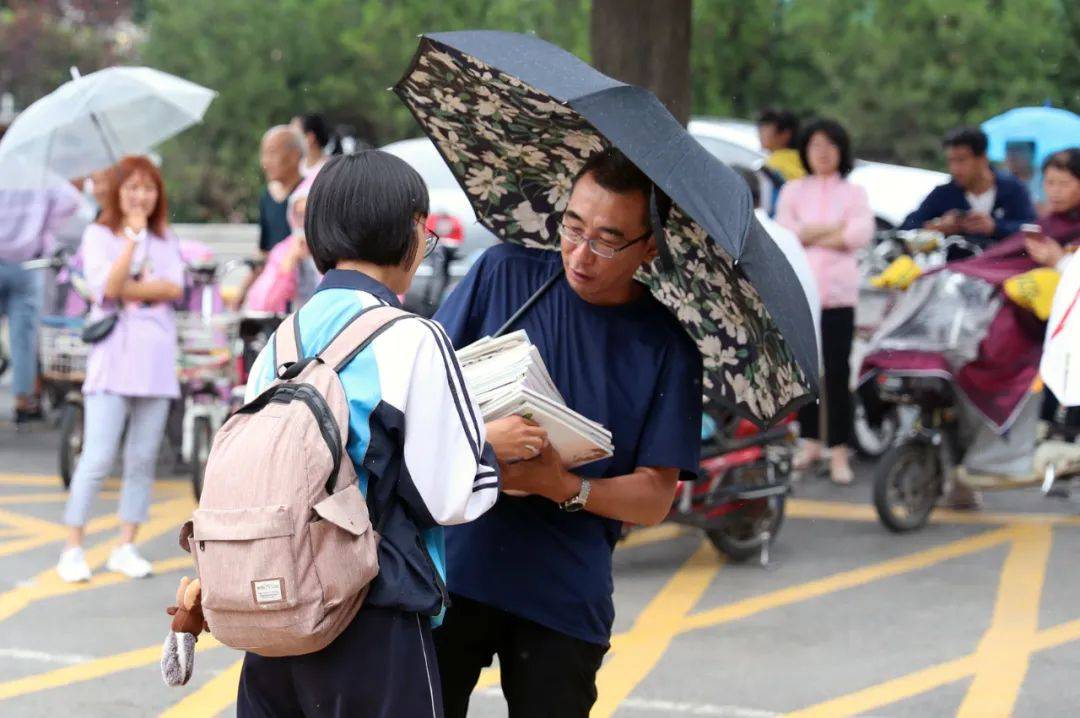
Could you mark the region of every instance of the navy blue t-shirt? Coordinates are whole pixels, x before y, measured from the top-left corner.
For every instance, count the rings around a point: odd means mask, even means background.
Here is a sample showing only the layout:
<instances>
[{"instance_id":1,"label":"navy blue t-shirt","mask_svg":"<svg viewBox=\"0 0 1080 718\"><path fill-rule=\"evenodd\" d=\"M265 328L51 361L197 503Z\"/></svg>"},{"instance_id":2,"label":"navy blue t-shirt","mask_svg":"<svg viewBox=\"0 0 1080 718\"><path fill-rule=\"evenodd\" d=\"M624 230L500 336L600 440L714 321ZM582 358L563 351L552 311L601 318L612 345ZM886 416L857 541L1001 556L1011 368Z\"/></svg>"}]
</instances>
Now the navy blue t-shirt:
<instances>
[{"instance_id":1,"label":"navy blue t-shirt","mask_svg":"<svg viewBox=\"0 0 1080 718\"><path fill-rule=\"evenodd\" d=\"M700 352L672 314L649 294L622 306L604 307L586 303L561 278L512 329L524 329L542 357L556 385L570 407L612 430L615 456L575 469L580 476L599 478L630 474L639 466L679 468L687 479L698 472L702 400ZM612 570L612 552L622 524L584 511L569 514L542 496L514 497L502 494L494 508L470 524L446 528L449 591L591 643L608 645L614 616ZM457 349L494 332L563 265L558 252L501 245L488 249L436 314Z\"/></svg>"}]
</instances>

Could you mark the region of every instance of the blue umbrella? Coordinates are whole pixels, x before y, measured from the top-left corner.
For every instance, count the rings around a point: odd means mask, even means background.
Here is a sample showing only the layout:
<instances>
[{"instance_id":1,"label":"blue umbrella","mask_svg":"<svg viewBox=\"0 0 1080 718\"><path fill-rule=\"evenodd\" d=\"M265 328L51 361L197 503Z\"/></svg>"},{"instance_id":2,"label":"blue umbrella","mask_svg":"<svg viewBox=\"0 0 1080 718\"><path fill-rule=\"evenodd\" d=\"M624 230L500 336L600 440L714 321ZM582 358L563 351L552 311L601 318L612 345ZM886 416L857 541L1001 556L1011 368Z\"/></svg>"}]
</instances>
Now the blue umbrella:
<instances>
[{"instance_id":1,"label":"blue umbrella","mask_svg":"<svg viewBox=\"0 0 1080 718\"><path fill-rule=\"evenodd\" d=\"M1006 144L1013 142L1033 142L1035 147L1033 162L1038 168L1048 155L1066 148L1080 146L1080 116L1067 110L1050 107L1023 107L1010 110L983 123L982 128L989 138L988 154L991 160L1004 162L1006 155Z\"/></svg>"}]
</instances>

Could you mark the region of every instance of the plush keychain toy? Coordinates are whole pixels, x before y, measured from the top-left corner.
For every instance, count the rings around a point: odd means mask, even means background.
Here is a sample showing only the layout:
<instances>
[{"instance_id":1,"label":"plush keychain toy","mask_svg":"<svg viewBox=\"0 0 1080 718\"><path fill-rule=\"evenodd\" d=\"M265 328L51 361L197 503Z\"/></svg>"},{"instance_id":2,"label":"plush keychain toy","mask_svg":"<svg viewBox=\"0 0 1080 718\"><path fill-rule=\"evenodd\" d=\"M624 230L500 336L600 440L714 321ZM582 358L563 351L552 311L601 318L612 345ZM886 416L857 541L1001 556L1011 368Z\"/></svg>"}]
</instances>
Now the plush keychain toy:
<instances>
[{"instance_id":1,"label":"plush keychain toy","mask_svg":"<svg viewBox=\"0 0 1080 718\"><path fill-rule=\"evenodd\" d=\"M181 580L176 597L176 605L166 609L167 613L173 617L170 630L165 640L161 662L161 669L164 682L169 686L181 686L186 684L192 675L193 669L195 644L201 631L208 630L202 611L200 582L198 578L191 580L185 576Z\"/></svg>"}]
</instances>

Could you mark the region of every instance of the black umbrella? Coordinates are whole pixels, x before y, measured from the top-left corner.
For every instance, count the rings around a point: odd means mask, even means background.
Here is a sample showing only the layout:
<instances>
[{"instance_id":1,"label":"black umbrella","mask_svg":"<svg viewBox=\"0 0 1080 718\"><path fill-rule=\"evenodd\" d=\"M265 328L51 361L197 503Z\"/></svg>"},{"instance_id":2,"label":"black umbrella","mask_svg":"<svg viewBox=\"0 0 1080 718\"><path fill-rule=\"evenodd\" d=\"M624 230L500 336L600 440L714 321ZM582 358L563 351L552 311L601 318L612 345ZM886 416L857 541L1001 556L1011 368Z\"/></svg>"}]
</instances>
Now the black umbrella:
<instances>
[{"instance_id":1,"label":"black umbrella","mask_svg":"<svg viewBox=\"0 0 1080 718\"><path fill-rule=\"evenodd\" d=\"M531 36L495 31L465 31L424 35L409 70L394 88L440 151L470 199L481 222L506 241L554 249L558 247L557 223L568 198L572 179L590 155L608 145L618 148L673 200L672 211L658 237L662 258L638 276L677 317L703 353L706 402L736 411L762 425L773 422L812 398L817 386L816 340L810 312L798 279L782 253L754 219L749 189L740 177L706 151L649 91L613 80L558 47Z\"/></svg>"}]
</instances>

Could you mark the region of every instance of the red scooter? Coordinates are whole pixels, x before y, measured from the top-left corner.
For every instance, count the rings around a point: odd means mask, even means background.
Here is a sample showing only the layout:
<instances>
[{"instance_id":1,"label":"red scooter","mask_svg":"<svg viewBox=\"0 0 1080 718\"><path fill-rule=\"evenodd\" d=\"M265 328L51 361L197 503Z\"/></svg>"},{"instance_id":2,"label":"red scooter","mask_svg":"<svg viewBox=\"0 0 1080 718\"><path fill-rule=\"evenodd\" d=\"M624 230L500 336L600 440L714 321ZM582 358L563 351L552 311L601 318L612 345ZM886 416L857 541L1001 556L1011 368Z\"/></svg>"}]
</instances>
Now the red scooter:
<instances>
[{"instance_id":1,"label":"red scooter","mask_svg":"<svg viewBox=\"0 0 1080 718\"><path fill-rule=\"evenodd\" d=\"M763 432L749 421L733 419L724 428L704 432L700 477L695 482L680 482L668 521L701 529L719 551L733 561L742 562L757 558L763 566L769 562L769 550L782 525L797 437L794 423L790 420Z\"/></svg>"}]
</instances>

